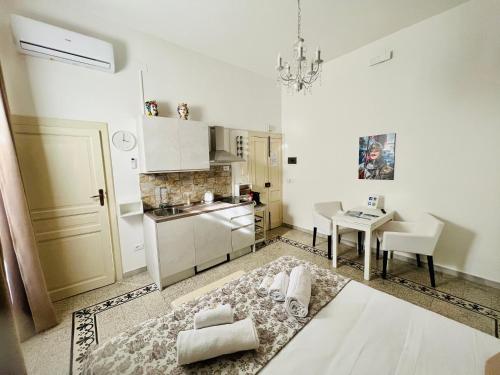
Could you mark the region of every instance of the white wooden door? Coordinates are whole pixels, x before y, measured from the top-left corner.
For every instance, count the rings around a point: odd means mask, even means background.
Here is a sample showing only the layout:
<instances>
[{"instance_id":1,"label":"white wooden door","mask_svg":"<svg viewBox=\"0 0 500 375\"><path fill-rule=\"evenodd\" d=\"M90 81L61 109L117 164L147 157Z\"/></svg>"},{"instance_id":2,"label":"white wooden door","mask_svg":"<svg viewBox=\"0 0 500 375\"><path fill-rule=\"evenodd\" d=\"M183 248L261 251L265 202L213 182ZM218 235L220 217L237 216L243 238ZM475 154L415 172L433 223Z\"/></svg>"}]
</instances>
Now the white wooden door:
<instances>
[{"instance_id":1,"label":"white wooden door","mask_svg":"<svg viewBox=\"0 0 500 375\"><path fill-rule=\"evenodd\" d=\"M31 216L40 253L40 259L51 298L57 300L115 282L115 274L107 198L101 135L100 130L59 126L45 126L15 125L14 130L14 137ZM99 197L100 188L103 193L103 202Z\"/></svg>"},{"instance_id":2,"label":"white wooden door","mask_svg":"<svg viewBox=\"0 0 500 375\"><path fill-rule=\"evenodd\" d=\"M210 168L209 161L209 134L208 125L202 122L185 120L179 120L179 125L180 157L181 170L201 170Z\"/></svg>"}]
</instances>

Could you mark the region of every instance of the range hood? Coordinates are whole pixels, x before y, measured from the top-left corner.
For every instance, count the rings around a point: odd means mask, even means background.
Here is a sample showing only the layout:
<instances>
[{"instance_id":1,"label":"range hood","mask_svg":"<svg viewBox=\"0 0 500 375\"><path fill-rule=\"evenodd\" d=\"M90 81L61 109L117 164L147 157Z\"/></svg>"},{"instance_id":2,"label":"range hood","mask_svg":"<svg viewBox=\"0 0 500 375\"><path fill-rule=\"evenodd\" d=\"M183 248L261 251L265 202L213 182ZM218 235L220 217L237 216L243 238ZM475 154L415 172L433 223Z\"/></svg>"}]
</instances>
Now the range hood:
<instances>
[{"instance_id":1,"label":"range hood","mask_svg":"<svg viewBox=\"0 0 500 375\"><path fill-rule=\"evenodd\" d=\"M210 131L210 163L215 165L218 164L226 164L236 162L244 162L245 160L235 155L230 152L230 145L229 130L219 126L209 127Z\"/></svg>"}]
</instances>

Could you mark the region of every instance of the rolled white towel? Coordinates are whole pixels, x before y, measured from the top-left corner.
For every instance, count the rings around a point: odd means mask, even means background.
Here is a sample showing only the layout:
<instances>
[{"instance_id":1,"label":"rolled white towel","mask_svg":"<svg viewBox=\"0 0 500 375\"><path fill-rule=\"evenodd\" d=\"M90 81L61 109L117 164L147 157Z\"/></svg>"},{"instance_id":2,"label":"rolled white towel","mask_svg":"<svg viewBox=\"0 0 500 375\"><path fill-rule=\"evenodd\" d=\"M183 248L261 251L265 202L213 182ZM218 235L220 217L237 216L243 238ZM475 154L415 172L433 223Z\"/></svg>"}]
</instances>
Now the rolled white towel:
<instances>
[{"instance_id":1,"label":"rolled white towel","mask_svg":"<svg viewBox=\"0 0 500 375\"><path fill-rule=\"evenodd\" d=\"M194 329L200 329L206 327L224 324L233 323L234 319L233 310L231 306L227 304L217 306L215 309L206 309L199 312L195 314L194 319Z\"/></svg>"},{"instance_id":2,"label":"rolled white towel","mask_svg":"<svg viewBox=\"0 0 500 375\"><path fill-rule=\"evenodd\" d=\"M274 278L271 276L265 276L261 283L256 289L257 294L262 297L264 297L268 295L269 294L269 290L273 282Z\"/></svg>"},{"instance_id":3,"label":"rolled white towel","mask_svg":"<svg viewBox=\"0 0 500 375\"><path fill-rule=\"evenodd\" d=\"M256 349L259 347L259 340L256 328L251 318L247 318L234 323L209 327L199 330L180 331L177 338L177 361L179 365L187 364L215 357L240 351Z\"/></svg>"},{"instance_id":4,"label":"rolled white towel","mask_svg":"<svg viewBox=\"0 0 500 375\"><path fill-rule=\"evenodd\" d=\"M293 268L290 274L290 280L285 301L285 306L289 314L296 317L303 318L307 316L311 293L311 274L309 270L303 266L298 266Z\"/></svg>"},{"instance_id":5,"label":"rolled white towel","mask_svg":"<svg viewBox=\"0 0 500 375\"><path fill-rule=\"evenodd\" d=\"M269 289L269 294L272 299L276 301L281 302L285 301L287 291L289 282L289 277L286 272L282 271L275 276L270 288Z\"/></svg>"}]
</instances>

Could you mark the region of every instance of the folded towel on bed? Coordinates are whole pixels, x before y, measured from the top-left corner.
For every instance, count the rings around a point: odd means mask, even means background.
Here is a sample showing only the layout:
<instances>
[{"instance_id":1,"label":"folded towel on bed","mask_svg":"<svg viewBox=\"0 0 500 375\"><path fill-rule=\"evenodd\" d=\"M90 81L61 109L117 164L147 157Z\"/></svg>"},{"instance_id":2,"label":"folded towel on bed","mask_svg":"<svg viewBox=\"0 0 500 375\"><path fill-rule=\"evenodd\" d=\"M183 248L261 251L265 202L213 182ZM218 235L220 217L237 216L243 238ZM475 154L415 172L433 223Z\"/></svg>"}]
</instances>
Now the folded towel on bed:
<instances>
[{"instance_id":1,"label":"folded towel on bed","mask_svg":"<svg viewBox=\"0 0 500 375\"><path fill-rule=\"evenodd\" d=\"M303 266L298 266L293 268L290 274L290 281L289 283L285 301L285 306L289 314L296 317L303 318L307 316L309 304L311 296L311 274L309 270Z\"/></svg>"},{"instance_id":2,"label":"folded towel on bed","mask_svg":"<svg viewBox=\"0 0 500 375\"><path fill-rule=\"evenodd\" d=\"M273 282L274 278L273 276L265 276L261 283L260 284L256 289L257 294L261 297L264 297L268 295L269 294L269 290Z\"/></svg>"},{"instance_id":3,"label":"folded towel on bed","mask_svg":"<svg viewBox=\"0 0 500 375\"><path fill-rule=\"evenodd\" d=\"M194 315L194 329L200 329L206 327L224 324L233 323L234 319L232 306L225 304L217 307L213 309L206 309L199 312Z\"/></svg>"},{"instance_id":4,"label":"folded towel on bed","mask_svg":"<svg viewBox=\"0 0 500 375\"><path fill-rule=\"evenodd\" d=\"M275 276L270 288L269 289L269 294L272 299L276 301L281 302L285 301L285 299L289 282L289 277L286 272L282 271Z\"/></svg>"},{"instance_id":5,"label":"folded towel on bed","mask_svg":"<svg viewBox=\"0 0 500 375\"><path fill-rule=\"evenodd\" d=\"M187 364L240 351L257 349L259 345L259 340L256 328L251 318L247 318L234 323L209 327L197 330L180 331L177 337L177 361L179 365Z\"/></svg>"}]
</instances>

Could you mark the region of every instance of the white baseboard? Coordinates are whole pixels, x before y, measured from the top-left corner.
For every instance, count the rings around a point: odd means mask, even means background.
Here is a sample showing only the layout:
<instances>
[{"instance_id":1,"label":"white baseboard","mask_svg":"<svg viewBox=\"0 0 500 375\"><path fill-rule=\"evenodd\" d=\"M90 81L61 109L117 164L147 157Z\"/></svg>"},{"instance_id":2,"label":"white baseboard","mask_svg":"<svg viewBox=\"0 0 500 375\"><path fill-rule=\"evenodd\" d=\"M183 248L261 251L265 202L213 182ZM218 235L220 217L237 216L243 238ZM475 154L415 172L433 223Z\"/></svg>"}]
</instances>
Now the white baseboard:
<instances>
[{"instance_id":1,"label":"white baseboard","mask_svg":"<svg viewBox=\"0 0 500 375\"><path fill-rule=\"evenodd\" d=\"M443 273L449 275L462 278L466 280L471 281L478 284L500 289L500 283L495 281L490 280L477 276L468 274L464 272L452 269L435 264L434 265L435 270ZM416 265L416 259L394 253L394 258L403 261ZM294 229L311 234L314 232L308 229L285 223L283 223L283 226ZM355 248L357 243L342 239L341 243L351 246ZM322 238L326 238L327 236L318 233L317 236ZM426 264L425 257L422 257L422 263ZM374 252L377 250L372 247L371 251Z\"/></svg>"},{"instance_id":2,"label":"white baseboard","mask_svg":"<svg viewBox=\"0 0 500 375\"><path fill-rule=\"evenodd\" d=\"M145 266L131 271L129 271L123 274L123 277L124 279L135 275L143 272L147 271L147 267Z\"/></svg>"}]
</instances>

